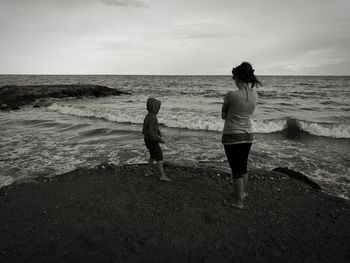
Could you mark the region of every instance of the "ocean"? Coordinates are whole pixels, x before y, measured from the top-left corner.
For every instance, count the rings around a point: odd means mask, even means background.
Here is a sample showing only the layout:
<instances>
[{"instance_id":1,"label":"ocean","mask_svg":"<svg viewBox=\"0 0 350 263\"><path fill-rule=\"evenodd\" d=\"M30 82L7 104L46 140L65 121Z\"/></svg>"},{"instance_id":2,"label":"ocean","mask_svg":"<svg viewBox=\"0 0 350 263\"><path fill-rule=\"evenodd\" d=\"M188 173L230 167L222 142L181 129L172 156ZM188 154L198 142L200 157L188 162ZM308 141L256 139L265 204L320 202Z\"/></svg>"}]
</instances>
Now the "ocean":
<instances>
[{"instance_id":1,"label":"ocean","mask_svg":"<svg viewBox=\"0 0 350 263\"><path fill-rule=\"evenodd\" d=\"M0 85L67 84L97 84L132 93L127 95L98 98L77 98L58 99L49 107L34 108L29 105L16 111L0 112L0 188L18 181L25 181L40 176L55 176L80 167L92 167L103 162L119 164L147 163L148 157L141 132L143 120L146 114L146 101L148 97L158 98L162 103L158 117L166 143L162 145L165 161L189 165L215 164L217 166L228 167L221 140L221 131L223 127L221 112L223 97L228 91L236 89L230 76L160 76L98 75L0 75ZM278 167L285 167L301 172L319 184L326 193L350 199L350 76L260 76L263 86L257 89L259 96L259 103L252 120L255 137L248 163L250 169L260 168L269 170ZM287 125L291 120L297 126L297 132Z\"/></svg>"}]
</instances>

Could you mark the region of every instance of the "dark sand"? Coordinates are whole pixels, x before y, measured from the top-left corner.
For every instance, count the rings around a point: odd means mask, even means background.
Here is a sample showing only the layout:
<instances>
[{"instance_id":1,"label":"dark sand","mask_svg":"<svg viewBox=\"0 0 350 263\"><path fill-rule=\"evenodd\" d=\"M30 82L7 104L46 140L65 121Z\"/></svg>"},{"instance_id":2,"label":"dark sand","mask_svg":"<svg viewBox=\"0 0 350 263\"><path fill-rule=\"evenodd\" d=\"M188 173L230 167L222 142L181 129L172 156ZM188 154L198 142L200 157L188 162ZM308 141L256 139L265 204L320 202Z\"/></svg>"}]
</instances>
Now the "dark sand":
<instances>
[{"instance_id":1,"label":"dark sand","mask_svg":"<svg viewBox=\"0 0 350 263\"><path fill-rule=\"evenodd\" d=\"M225 204L229 199L230 185L227 175L218 173L209 169L196 169L167 165L164 170L174 181L170 183L162 182L154 177L143 177L143 165L134 165L91 169L80 169L47 181L43 179L39 183L23 184L7 187L0 192L0 262L350 262L350 209L348 204L340 199L329 196L299 181L291 179L277 172L253 171L250 175L249 188L244 210L239 211Z\"/></svg>"}]
</instances>

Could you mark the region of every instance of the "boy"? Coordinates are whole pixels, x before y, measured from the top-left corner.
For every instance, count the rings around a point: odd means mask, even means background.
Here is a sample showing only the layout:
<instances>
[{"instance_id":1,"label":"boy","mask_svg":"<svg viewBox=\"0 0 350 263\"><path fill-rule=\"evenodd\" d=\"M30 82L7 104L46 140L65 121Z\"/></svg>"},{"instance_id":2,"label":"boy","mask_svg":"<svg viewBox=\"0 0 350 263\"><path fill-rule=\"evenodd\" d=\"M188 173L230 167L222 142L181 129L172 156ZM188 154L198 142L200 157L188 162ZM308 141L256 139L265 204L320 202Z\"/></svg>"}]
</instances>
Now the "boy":
<instances>
[{"instance_id":1,"label":"boy","mask_svg":"<svg viewBox=\"0 0 350 263\"><path fill-rule=\"evenodd\" d=\"M163 168L163 155L159 143L164 143L164 141L161 137L162 135L159 129L159 123L158 125L157 115L159 111L161 104L159 100L152 98L147 99L147 107L148 113L145 118L143 124L143 132L145 144L150 154L150 158L147 165L145 176L148 176L152 174L151 167L155 160L156 160L158 168L160 172L160 180L168 182L172 180L166 176L165 176Z\"/></svg>"}]
</instances>

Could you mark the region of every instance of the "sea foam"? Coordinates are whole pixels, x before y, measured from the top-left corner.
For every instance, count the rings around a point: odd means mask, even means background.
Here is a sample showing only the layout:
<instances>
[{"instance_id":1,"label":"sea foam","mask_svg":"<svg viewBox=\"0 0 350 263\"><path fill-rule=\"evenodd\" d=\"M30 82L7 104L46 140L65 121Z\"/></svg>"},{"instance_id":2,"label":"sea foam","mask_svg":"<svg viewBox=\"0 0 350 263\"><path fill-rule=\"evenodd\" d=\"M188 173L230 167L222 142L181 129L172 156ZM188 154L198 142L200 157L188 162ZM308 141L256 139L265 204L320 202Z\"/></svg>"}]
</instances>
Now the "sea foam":
<instances>
[{"instance_id":1,"label":"sea foam","mask_svg":"<svg viewBox=\"0 0 350 263\"><path fill-rule=\"evenodd\" d=\"M109 121L125 123L142 124L146 111L140 108L125 109L117 108L104 108L99 106L71 105L65 105L58 103L54 103L49 108L49 110L75 116L102 119ZM167 127L194 130L222 131L223 127L223 120L218 116L204 112L182 111L175 110L171 109L163 109L158 118L160 123ZM296 120L296 124L299 129L312 135L336 138L350 138L350 125L346 124L309 122L304 120ZM287 119L268 119L266 120L253 120L252 123L253 132L258 133L271 133L283 131L288 128Z\"/></svg>"},{"instance_id":2,"label":"sea foam","mask_svg":"<svg viewBox=\"0 0 350 263\"><path fill-rule=\"evenodd\" d=\"M346 124L323 123L317 123L304 121L300 121L298 120L297 122L300 129L304 131L314 135L327 137L338 138L350 138L350 126Z\"/></svg>"}]
</instances>

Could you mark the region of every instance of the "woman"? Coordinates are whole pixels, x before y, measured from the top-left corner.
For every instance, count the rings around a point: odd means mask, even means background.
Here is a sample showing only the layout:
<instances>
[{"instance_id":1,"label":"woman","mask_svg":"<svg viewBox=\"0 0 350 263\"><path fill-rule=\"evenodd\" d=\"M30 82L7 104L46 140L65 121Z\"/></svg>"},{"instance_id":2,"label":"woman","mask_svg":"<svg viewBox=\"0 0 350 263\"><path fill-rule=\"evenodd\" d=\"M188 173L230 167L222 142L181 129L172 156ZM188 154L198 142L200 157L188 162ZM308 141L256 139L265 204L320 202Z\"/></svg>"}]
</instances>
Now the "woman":
<instances>
[{"instance_id":1,"label":"woman","mask_svg":"<svg viewBox=\"0 0 350 263\"><path fill-rule=\"evenodd\" d=\"M235 91L229 91L224 98L224 103L222 107L222 117L225 121L222 138L222 140L227 158L231 168L233 181L233 193L234 199L231 205L236 208L241 209L243 208L243 200L246 196L245 188L248 180L247 167L247 162L251 146L252 146L253 138L252 126L250 118L253 113L258 102L258 94L253 90L254 86L261 85L261 83L254 74L254 70L249 62L243 62L242 64L232 70L233 78L238 89Z\"/></svg>"}]
</instances>

